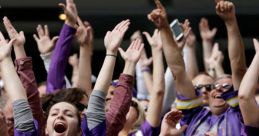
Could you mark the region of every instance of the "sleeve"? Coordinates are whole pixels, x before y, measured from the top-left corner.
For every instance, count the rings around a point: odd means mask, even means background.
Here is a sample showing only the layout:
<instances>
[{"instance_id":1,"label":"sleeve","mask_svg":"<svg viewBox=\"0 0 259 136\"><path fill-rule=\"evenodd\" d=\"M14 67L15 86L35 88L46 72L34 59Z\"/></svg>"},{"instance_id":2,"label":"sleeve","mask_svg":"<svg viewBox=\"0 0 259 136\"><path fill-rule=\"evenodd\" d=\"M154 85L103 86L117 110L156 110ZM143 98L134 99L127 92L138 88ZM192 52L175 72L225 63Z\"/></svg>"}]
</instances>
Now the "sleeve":
<instances>
[{"instance_id":1,"label":"sleeve","mask_svg":"<svg viewBox=\"0 0 259 136\"><path fill-rule=\"evenodd\" d=\"M166 69L165 76L165 93L163 102L163 106L161 114L162 116L166 114L169 110L170 112L171 106L175 100L176 95L175 92L176 94L174 79L171 71L169 67Z\"/></svg>"},{"instance_id":2,"label":"sleeve","mask_svg":"<svg viewBox=\"0 0 259 136\"><path fill-rule=\"evenodd\" d=\"M15 130L14 131L15 135L22 135L20 134L27 136L34 136L35 134L38 135L37 132L37 128L34 122L34 121L31 110L27 101L28 100L22 99L21 99L13 102L13 109L14 119L15 125L14 126Z\"/></svg>"},{"instance_id":3,"label":"sleeve","mask_svg":"<svg viewBox=\"0 0 259 136\"><path fill-rule=\"evenodd\" d=\"M202 96L196 91L198 90L195 90L196 94L198 97L194 99L188 99L185 97L181 95L177 94L176 97L176 108L180 110L190 110L194 109L203 105L202 100Z\"/></svg>"},{"instance_id":4,"label":"sleeve","mask_svg":"<svg viewBox=\"0 0 259 136\"><path fill-rule=\"evenodd\" d=\"M38 90L36 81L32 67L32 59L31 57L27 57L25 58L17 59L15 62L16 66L16 70L19 77L26 91L27 96L28 100L33 116L37 121L39 125L40 129L41 132L44 133L44 125L45 127L44 120L44 115L41 104Z\"/></svg>"},{"instance_id":5,"label":"sleeve","mask_svg":"<svg viewBox=\"0 0 259 136\"><path fill-rule=\"evenodd\" d=\"M94 90L91 94L89 101L88 108L86 113L87 117L87 121L88 127L90 131L98 125L105 121L105 101L106 93L105 93L102 91Z\"/></svg>"},{"instance_id":6,"label":"sleeve","mask_svg":"<svg viewBox=\"0 0 259 136\"><path fill-rule=\"evenodd\" d=\"M137 93L137 98L139 99L143 99L141 100L145 99L145 100L149 99L149 95L146 87L145 84L143 77L142 70L141 72L141 67L139 63L137 63L136 68L136 77Z\"/></svg>"},{"instance_id":7,"label":"sleeve","mask_svg":"<svg viewBox=\"0 0 259 136\"><path fill-rule=\"evenodd\" d=\"M124 74L121 74L120 79L119 77L119 82L116 88L115 89L113 98L111 99L110 106L108 112L106 112L106 122L107 130L106 134L107 136L111 136L118 135L119 131L123 128L123 126L126 121L126 115L128 112L130 107L132 96L133 80L133 76Z\"/></svg>"},{"instance_id":8,"label":"sleeve","mask_svg":"<svg viewBox=\"0 0 259 136\"><path fill-rule=\"evenodd\" d=\"M64 78L65 74L65 68L68 61L69 54L72 46L72 43L73 37L76 31L76 29L65 24L64 25L60 33L60 35L55 48L51 57L51 62L47 78L47 93L49 94L55 92L53 91L57 89L64 88L65 86L65 82Z\"/></svg>"},{"instance_id":9,"label":"sleeve","mask_svg":"<svg viewBox=\"0 0 259 136\"><path fill-rule=\"evenodd\" d=\"M51 58L52 52L44 54L40 54L41 59L42 58L44 65L45 69L47 72L48 74L51 61ZM66 76L65 75L66 88L71 88L71 84Z\"/></svg>"},{"instance_id":10,"label":"sleeve","mask_svg":"<svg viewBox=\"0 0 259 136\"><path fill-rule=\"evenodd\" d=\"M158 136L160 132L160 126L156 127L152 127L146 120L141 126L141 131L144 136Z\"/></svg>"}]
</instances>

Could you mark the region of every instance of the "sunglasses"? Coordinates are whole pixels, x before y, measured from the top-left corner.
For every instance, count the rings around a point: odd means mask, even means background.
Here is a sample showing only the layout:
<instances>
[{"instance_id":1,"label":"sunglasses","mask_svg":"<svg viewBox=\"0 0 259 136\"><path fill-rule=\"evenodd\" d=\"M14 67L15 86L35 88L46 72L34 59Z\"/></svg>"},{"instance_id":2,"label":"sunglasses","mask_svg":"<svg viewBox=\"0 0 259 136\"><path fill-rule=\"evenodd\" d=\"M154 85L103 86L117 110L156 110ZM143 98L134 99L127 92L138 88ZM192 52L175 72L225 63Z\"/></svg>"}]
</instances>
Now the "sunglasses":
<instances>
[{"instance_id":1,"label":"sunglasses","mask_svg":"<svg viewBox=\"0 0 259 136\"><path fill-rule=\"evenodd\" d=\"M215 85L213 84L205 84L203 85L196 85L194 86L195 90L201 91L202 88L205 88L207 92L209 92L214 89L215 89Z\"/></svg>"},{"instance_id":2,"label":"sunglasses","mask_svg":"<svg viewBox=\"0 0 259 136\"><path fill-rule=\"evenodd\" d=\"M230 88L234 85L228 83L224 83L222 84L215 84L215 88L217 89L221 88L225 90L227 90L232 89Z\"/></svg>"}]
</instances>

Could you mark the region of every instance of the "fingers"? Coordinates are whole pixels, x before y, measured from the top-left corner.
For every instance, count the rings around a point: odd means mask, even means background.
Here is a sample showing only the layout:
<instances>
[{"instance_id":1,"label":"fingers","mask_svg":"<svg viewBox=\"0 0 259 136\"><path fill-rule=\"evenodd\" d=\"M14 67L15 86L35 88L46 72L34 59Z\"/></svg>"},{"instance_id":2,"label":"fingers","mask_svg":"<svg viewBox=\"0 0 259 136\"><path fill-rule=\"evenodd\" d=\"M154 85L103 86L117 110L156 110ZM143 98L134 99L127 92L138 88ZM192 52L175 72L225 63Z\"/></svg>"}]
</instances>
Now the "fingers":
<instances>
[{"instance_id":1,"label":"fingers","mask_svg":"<svg viewBox=\"0 0 259 136\"><path fill-rule=\"evenodd\" d=\"M39 39L36 34L33 34L33 38L34 38L36 42L40 40Z\"/></svg>"},{"instance_id":2,"label":"fingers","mask_svg":"<svg viewBox=\"0 0 259 136\"><path fill-rule=\"evenodd\" d=\"M3 23L5 27L5 29L6 29L8 34L11 39L14 38L17 33L16 29L14 28L10 21L7 17L4 17L3 19Z\"/></svg>"},{"instance_id":3,"label":"fingers","mask_svg":"<svg viewBox=\"0 0 259 136\"><path fill-rule=\"evenodd\" d=\"M254 46L255 49L259 48L259 43L257 39L253 38L253 42Z\"/></svg>"},{"instance_id":4,"label":"fingers","mask_svg":"<svg viewBox=\"0 0 259 136\"><path fill-rule=\"evenodd\" d=\"M1 31L0 32L0 41L4 40L5 42L5 39Z\"/></svg>"},{"instance_id":5,"label":"fingers","mask_svg":"<svg viewBox=\"0 0 259 136\"><path fill-rule=\"evenodd\" d=\"M127 30L130 23L130 20L128 19L126 20L124 20L115 26L114 30L118 30L122 32L123 33L127 31L125 30Z\"/></svg>"},{"instance_id":6,"label":"fingers","mask_svg":"<svg viewBox=\"0 0 259 136\"><path fill-rule=\"evenodd\" d=\"M62 8L65 13L66 11L66 5L63 3L59 3L58 6Z\"/></svg>"},{"instance_id":7,"label":"fingers","mask_svg":"<svg viewBox=\"0 0 259 136\"><path fill-rule=\"evenodd\" d=\"M45 35L49 36L49 32L48 27L47 25L44 25Z\"/></svg>"},{"instance_id":8,"label":"fingers","mask_svg":"<svg viewBox=\"0 0 259 136\"><path fill-rule=\"evenodd\" d=\"M52 41L52 43L56 43L56 41L57 41L59 37L58 36L54 36L51 41ZM54 45L55 45L56 44L54 44Z\"/></svg>"},{"instance_id":9,"label":"fingers","mask_svg":"<svg viewBox=\"0 0 259 136\"><path fill-rule=\"evenodd\" d=\"M164 7L159 0L155 0L155 3L158 9L164 9Z\"/></svg>"},{"instance_id":10,"label":"fingers","mask_svg":"<svg viewBox=\"0 0 259 136\"><path fill-rule=\"evenodd\" d=\"M40 38L44 36L45 35L44 31L42 27L42 25L38 25L36 29L38 34L39 39Z\"/></svg>"},{"instance_id":11,"label":"fingers","mask_svg":"<svg viewBox=\"0 0 259 136\"><path fill-rule=\"evenodd\" d=\"M79 25L80 26L84 26L84 24L80 18L81 17L77 17L77 21Z\"/></svg>"},{"instance_id":12,"label":"fingers","mask_svg":"<svg viewBox=\"0 0 259 136\"><path fill-rule=\"evenodd\" d=\"M118 49L120 54L122 57L123 58L125 58L125 53L123 49L119 47Z\"/></svg>"},{"instance_id":13,"label":"fingers","mask_svg":"<svg viewBox=\"0 0 259 136\"><path fill-rule=\"evenodd\" d=\"M178 130L182 133L187 129L188 125L184 125Z\"/></svg>"},{"instance_id":14,"label":"fingers","mask_svg":"<svg viewBox=\"0 0 259 136\"><path fill-rule=\"evenodd\" d=\"M143 32L144 35L150 44L152 42L152 38L149 33L145 32Z\"/></svg>"},{"instance_id":15,"label":"fingers","mask_svg":"<svg viewBox=\"0 0 259 136\"><path fill-rule=\"evenodd\" d=\"M14 41L17 39L11 39L8 44L8 46L12 46Z\"/></svg>"}]
</instances>

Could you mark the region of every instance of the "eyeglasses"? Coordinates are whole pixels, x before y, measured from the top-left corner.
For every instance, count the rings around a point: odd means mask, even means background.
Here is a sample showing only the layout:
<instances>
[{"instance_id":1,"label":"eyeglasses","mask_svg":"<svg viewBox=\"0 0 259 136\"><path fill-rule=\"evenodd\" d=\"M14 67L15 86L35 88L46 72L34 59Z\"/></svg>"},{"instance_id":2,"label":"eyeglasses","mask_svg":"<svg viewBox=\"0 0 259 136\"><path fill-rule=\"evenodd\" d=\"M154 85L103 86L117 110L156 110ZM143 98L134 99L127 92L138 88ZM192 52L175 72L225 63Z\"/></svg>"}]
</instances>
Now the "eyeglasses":
<instances>
[{"instance_id":1,"label":"eyeglasses","mask_svg":"<svg viewBox=\"0 0 259 136\"><path fill-rule=\"evenodd\" d=\"M195 90L201 91L202 88L205 87L206 91L209 92L214 89L215 89L215 85L213 84L205 84L203 85L199 84L201 85L196 85L194 86Z\"/></svg>"},{"instance_id":2,"label":"eyeglasses","mask_svg":"<svg viewBox=\"0 0 259 136\"><path fill-rule=\"evenodd\" d=\"M83 110L88 108L88 105L85 105L81 103L77 103L76 106L77 107L79 111L83 111Z\"/></svg>"},{"instance_id":3,"label":"eyeglasses","mask_svg":"<svg viewBox=\"0 0 259 136\"><path fill-rule=\"evenodd\" d=\"M215 88L219 89L220 88L225 89L223 90L227 90L232 89L230 88L234 85L228 83L225 83L221 84L215 84Z\"/></svg>"}]
</instances>

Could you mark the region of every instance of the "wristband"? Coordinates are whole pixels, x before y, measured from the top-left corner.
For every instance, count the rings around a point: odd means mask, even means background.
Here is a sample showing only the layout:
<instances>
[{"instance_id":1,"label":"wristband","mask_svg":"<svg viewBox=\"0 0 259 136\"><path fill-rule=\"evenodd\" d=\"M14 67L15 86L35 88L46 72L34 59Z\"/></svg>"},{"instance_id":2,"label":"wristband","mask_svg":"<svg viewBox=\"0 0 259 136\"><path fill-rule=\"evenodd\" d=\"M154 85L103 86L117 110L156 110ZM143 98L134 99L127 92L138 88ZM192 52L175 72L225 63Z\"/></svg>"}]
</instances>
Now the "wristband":
<instances>
[{"instance_id":1,"label":"wristband","mask_svg":"<svg viewBox=\"0 0 259 136\"><path fill-rule=\"evenodd\" d=\"M146 68L143 68L142 67L141 72L151 72L151 71L149 67L144 67Z\"/></svg>"},{"instance_id":2,"label":"wristband","mask_svg":"<svg viewBox=\"0 0 259 136\"><path fill-rule=\"evenodd\" d=\"M106 56L111 56L116 58L117 56L113 54L106 54Z\"/></svg>"}]
</instances>

